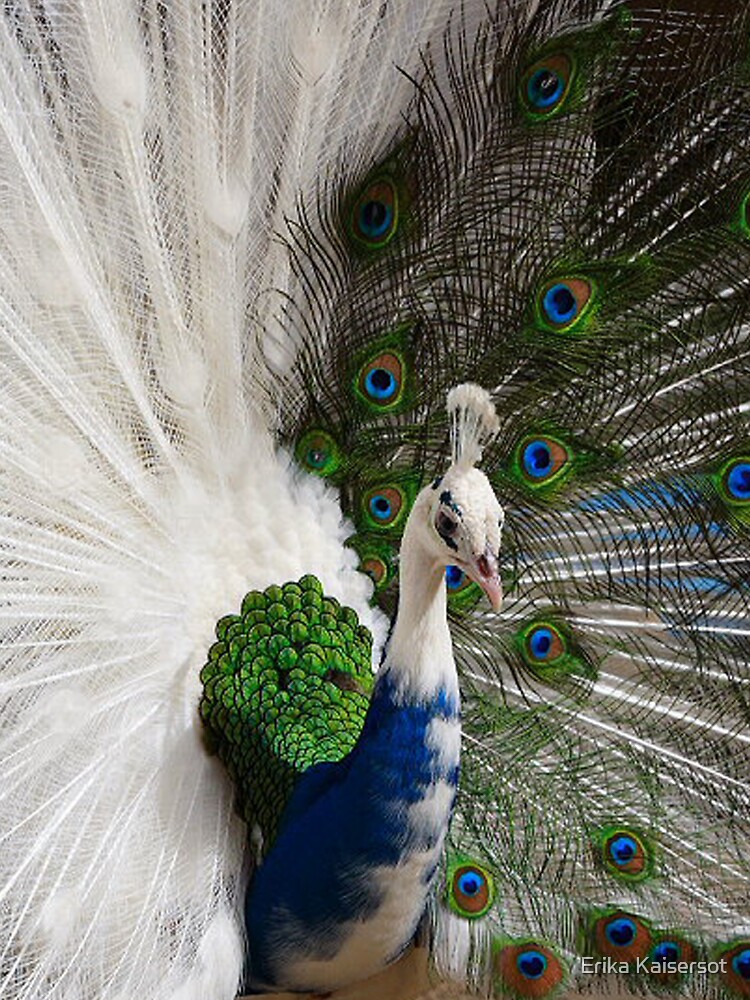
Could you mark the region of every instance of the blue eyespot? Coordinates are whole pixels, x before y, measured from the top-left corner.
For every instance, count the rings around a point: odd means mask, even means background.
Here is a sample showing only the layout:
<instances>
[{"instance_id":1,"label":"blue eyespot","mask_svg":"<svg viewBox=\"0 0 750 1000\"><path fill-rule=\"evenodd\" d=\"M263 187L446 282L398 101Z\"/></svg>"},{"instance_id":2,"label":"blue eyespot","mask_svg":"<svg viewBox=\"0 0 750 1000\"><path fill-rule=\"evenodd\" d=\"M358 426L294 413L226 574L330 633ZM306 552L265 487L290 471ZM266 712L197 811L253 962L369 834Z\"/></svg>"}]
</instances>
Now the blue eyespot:
<instances>
[{"instance_id":1,"label":"blue eyespot","mask_svg":"<svg viewBox=\"0 0 750 1000\"><path fill-rule=\"evenodd\" d=\"M381 367L377 367L370 370L367 374L364 381L366 393L375 400L384 401L390 400L396 393L398 389L398 382L392 373L386 369Z\"/></svg>"},{"instance_id":2,"label":"blue eyespot","mask_svg":"<svg viewBox=\"0 0 750 1000\"><path fill-rule=\"evenodd\" d=\"M354 381L355 393L361 401L380 410L392 410L403 401L405 384L407 373L405 359L395 350L384 350L368 360L359 370Z\"/></svg>"},{"instance_id":3,"label":"blue eyespot","mask_svg":"<svg viewBox=\"0 0 750 1000\"><path fill-rule=\"evenodd\" d=\"M455 590L462 586L466 575L458 566L452 565L446 566L445 574L446 584L449 590Z\"/></svg>"},{"instance_id":4,"label":"blue eyespot","mask_svg":"<svg viewBox=\"0 0 750 1000\"><path fill-rule=\"evenodd\" d=\"M358 227L360 232L365 238L375 240L382 238L388 231L392 225L394 216L393 205L378 199L370 199L361 205L358 215Z\"/></svg>"},{"instance_id":5,"label":"blue eyespot","mask_svg":"<svg viewBox=\"0 0 750 1000\"><path fill-rule=\"evenodd\" d=\"M605 933L608 940L611 944L617 947L626 947L632 943L635 939L637 934L637 929L635 923L631 920L627 918L618 918L608 923L605 929Z\"/></svg>"},{"instance_id":6,"label":"blue eyespot","mask_svg":"<svg viewBox=\"0 0 750 1000\"><path fill-rule=\"evenodd\" d=\"M539 951L534 949L530 949L517 954L516 963L519 972L527 979L538 979L543 976L547 968L548 964L547 958Z\"/></svg>"},{"instance_id":7,"label":"blue eyespot","mask_svg":"<svg viewBox=\"0 0 750 1000\"><path fill-rule=\"evenodd\" d=\"M516 460L519 465L519 470L526 486L535 490L544 490L554 482L559 480L562 474L568 475L573 469L573 454L569 447L562 441L550 436L530 436L521 441L517 447Z\"/></svg>"},{"instance_id":8,"label":"blue eyespot","mask_svg":"<svg viewBox=\"0 0 750 1000\"><path fill-rule=\"evenodd\" d=\"M396 524L407 508L407 501L405 493L398 485L381 485L367 492L362 498L362 508L372 527L377 530L384 529Z\"/></svg>"},{"instance_id":9,"label":"blue eyespot","mask_svg":"<svg viewBox=\"0 0 750 1000\"><path fill-rule=\"evenodd\" d=\"M680 961L681 949L676 943L669 941L663 941L655 947L652 954L652 958L655 963L662 964L674 963Z\"/></svg>"},{"instance_id":10,"label":"blue eyespot","mask_svg":"<svg viewBox=\"0 0 750 1000\"><path fill-rule=\"evenodd\" d=\"M526 91L529 102L535 108L541 110L547 110L558 102L565 89L565 80L549 67L542 66L531 74L527 84Z\"/></svg>"},{"instance_id":11,"label":"blue eyespot","mask_svg":"<svg viewBox=\"0 0 750 1000\"><path fill-rule=\"evenodd\" d=\"M568 651L565 638L553 624L544 622L539 622L528 627L521 632L523 640L523 653L527 663L533 668L543 664L545 668L557 663Z\"/></svg>"},{"instance_id":12,"label":"blue eyespot","mask_svg":"<svg viewBox=\"0 0 750 1000\"><path fill-rule=\"evenodd\" d=\"M553 467L553 456L550 446L543 440L533 440L524 447L522 455L523 468L526 474L534 478L544 478L550 475Z\"/></svg>"},{"instance_id":13,"label":"blue eyespot","mask_svg":"<svg viewBox=\"0 0 750 1000\"><path fill-rule=\"evenodd\" d=\"M750 949L746 949L732 958L732 967L735 973L742 979L750 981Z\"/></svg>"},{"instance_id":14,"label":"blue eyespot","mask_svg":"<svg viewBox=\"0 0 750 1000\"><path fill-rule=\"evenodd\" d=\"M361 193L353 206L351 218L352 236L361 244L373 250L377 250L385 246L396 232L398 224L398 193L394 184L388 176L380 176L369 184Z\"/></svg>"},{"instance_id":15,"label":"blue eyespot","mask_svg":"<svg viewBox=\"0 0 750 1000\"><path fill-rule=\"evenodd\" d=\"M536 659L543 660L548 658L552 647L554 638L550 629L543 627L539 627L532 632L529 637L529 646L532 654Z\"/></svg>"},{"instance_id":16,"label":"blue eyespot","mask_svg":"<svg viewBox=\"0 0 750 1000\"><path fill-rule=\"evenodd\" d=\"M388 498L382 494L376 494L370 498L369 503L370 511L375 518L381 521L387 521L392 515L392 505Z\"/></svg>"},{"instance_id":17,"label":"blue eyespot","mask_svg":"<svg viewBox=\"0 0 750 1000\"><path fill-rule=\"evenodd\" d=\"M750 462L740 461L732 465L727 472L726 477L726 485L729 492L734 499L741 501L746 501L750 500Z\"/></svg>"},{"instance_id":18,"label":"blue eyespot","mask_svg":"<svg viewBox=\"0 0 750 1000\"><path fill-rule=\"evenodd\" d=\"M570 91L575 71L574 63L564 52L549 53L529 67L522 76L520 82L520 97L527 111L536 119L542 120L563 109Z\"/></svg>"},{"instance_id":19,"label":"blue eyespot","mask_svg":"<svg viewBox=\"0 0 750 1000\"><path fill-rule=\"evenodd\" d=\"M454 869L450 877L449 888L449 900L451 908L463 917L470 919L475 919L484 915L492 905L494 900L494 888L491 875L478 865L472 864L464 864Z\"/></svg>"},{"instance_id":20,"label":"blue eyespot","mask_svg":"<svg viewBox=\"0 0 750 1000\"><path fill-rule=\"evenodd\" d=\"M638 851L638 845L632 837L623 835L616 838L609 843L609 847L610 855L615 864L622 866L628 865L632 860Z\"/></svg>"},{"instance_id":21,"label":"blue eyespot","mask_svg":"<svg viewBox=\"0 0 750 1000\"><path fill-rule=\"evenodd\" d=\"M579 309L578 302L574 293L570 286L565 283L559 282L550 287L543 296L542 306L547 319L555 325L562 325L570 323L578 315Z\"/></svg>"},{"instance_id":22,"label":"blue eyespot","mask_svg":"<svg viewBox=\"0 0 750 1000\"><path fill-rule=\"evenodd\" d=\"M457 888L465 897L472 898L476 896L481 892L485 885L486 881L479 871L471 870L462 874L457 881Z\"/></svg>"}]
</instances>

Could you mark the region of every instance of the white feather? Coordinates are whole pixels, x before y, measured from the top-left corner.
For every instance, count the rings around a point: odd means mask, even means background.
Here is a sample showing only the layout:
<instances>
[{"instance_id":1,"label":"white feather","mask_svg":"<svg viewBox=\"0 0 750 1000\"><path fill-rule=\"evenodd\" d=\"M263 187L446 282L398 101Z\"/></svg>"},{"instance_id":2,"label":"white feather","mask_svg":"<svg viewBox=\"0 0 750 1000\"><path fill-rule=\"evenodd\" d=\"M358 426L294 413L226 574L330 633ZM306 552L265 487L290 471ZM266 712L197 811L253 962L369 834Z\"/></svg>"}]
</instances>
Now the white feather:
<instances>
[{"instance_id":1,"label":"white feather","mask_svg":"<svg viewBox=\"0 0 750 1000\"><path fill-rule=\"evenodd\" d=\"M240 912L245 829L233 813L232 793L222 769L204 750L197 716L198 678L217 618L238 608L245 591L313 572L383 638L383 624L369 609L370 584L357 572L335 497L318 482L297 481L287 458L270 447L267 357L283 370L295 347L278 323L280 297L296 293L285 254L275 239L285 220L343 156L370 163L397 128L412 86L393 64L415 73L419 51L443 25L447 5L421 0L396 5L347 0L227 4L223 22L198 0L107 4L90 0L18 6L0 22L0 543L3 579L0 697L0 993L9 1000L178 1000L231 998L237 990L243 954Z\"/></svg>"}]
</instances>

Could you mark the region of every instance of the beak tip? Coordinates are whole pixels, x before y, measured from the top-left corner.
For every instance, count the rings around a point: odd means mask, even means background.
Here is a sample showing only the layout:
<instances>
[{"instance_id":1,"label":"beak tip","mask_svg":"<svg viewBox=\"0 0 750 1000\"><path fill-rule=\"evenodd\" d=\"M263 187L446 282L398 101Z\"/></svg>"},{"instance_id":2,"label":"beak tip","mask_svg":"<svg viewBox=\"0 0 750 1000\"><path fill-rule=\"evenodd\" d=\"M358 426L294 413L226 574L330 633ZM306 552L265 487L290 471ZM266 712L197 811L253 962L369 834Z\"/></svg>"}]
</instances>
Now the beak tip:
<instances>
[{"instance_id":1,"label":"beak tip","mask_svg":"<svg viewBox=\"0 0 750 1000\"><path fill-rule=\"evenodd\" d=\"M502 586L498 575L493 575L492 577L480 579L478 582L485 594L491 606L493 611L497 612L501 610L503 598Z\"/></svg>"},{"instance_id":2,"label":"beak tip","mask_svg":"<svg viewBox=\"0 0 750 1000\"><path fill-rule=\"evenodd\" d=\"M502 586L496 556L488 550L482 555L476 557L470 561L469 575L483 590L493 610L497 612L501 609L503 597Z\"/></svg>"},{"instance_id":3,"label":"beak tip","mask_svg":"<svg viewBox=\"0 0 750 1000\"><path fill-rule=\"evenodd\" d=\"M501 610L502 606L503 596L501 588L498 584L493 590L493 592L486 591L489 601L493 611L498 612Z\"/></svg>"}]
</instances>

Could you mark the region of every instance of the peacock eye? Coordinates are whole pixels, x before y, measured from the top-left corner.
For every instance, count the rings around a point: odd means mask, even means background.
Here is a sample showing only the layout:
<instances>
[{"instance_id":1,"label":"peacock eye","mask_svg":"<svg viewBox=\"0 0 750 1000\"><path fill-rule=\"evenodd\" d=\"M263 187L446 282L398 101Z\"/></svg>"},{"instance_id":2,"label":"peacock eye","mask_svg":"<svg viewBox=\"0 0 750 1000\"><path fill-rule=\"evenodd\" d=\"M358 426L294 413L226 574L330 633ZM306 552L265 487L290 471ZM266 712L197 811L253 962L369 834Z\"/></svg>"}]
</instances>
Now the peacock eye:
<instances>
[{"instance_id":1,"label":"peacock eye","mask_svg":"<svg viewBox=\"0 0 750 1000\"><path fill-rule=\"evenodd\" d=\"M750 502L750 461L741 459L731 462L725 470L724 481L726 492L732 500L742 503Z\"/></svg>"},{"instance_id":2,"label":"peacock eye","mask_svg":"<svg viewBox=\"0 0 750 1000\"><path fill-rule=\"evenodd\" d=\"M571 61L565 54L558 54L549 56L531 66L522 77L521 88L521 98L528 111L536 118L542 118L550 115L561 108L569 92L573 76Z\"/></svg>"},{"instance_id":3,"label":"peacock eye","mask_svg":"<svg viewBox=\"0 0 750 1000\"><path fill-rule=\"evenodd\" d=\"M527 649L530 660L536 662L542 661L555 662L565 651L565 643L557 629L549 625L537 625L530 630L527 636Z\"/></svg>"},{"instance_id":4,"label":"peacock eye","mask_svg":"<svg viewBox=\"0 0 750 1000\"><path fill-rule=\"evenodd\" d=\"M631 829L619 827L607 827L597 833L597 854L610 874L622 881L641 881L649 877L653 870L655 853L654 848L646 836L642 835Z\"/></svg>"},{"instance_id":5,"label":"peacock eye","mask_svg":"<svg viewBox=\"0 0 750 1000\"><path fill-rule=\"evenodd\" d=\"M397 524L407 511L406 497L402 489L394 484L370 490L363 498L363 506L370 526L379 529L389 528Z\"/></svg>"},{"instance_id":6,"label":"peacock eye","mask_svg":"<svg viewBox=\"0 0 750 1000\"><path fill-rule=\"evenodd\" d=\"M750 984L750 941L744 939L733 943L719 951L715 958L721 960L721 978L734 996L748 997L748 984Z\"/></svg>"},{"instance_id":7,"label":"peacock eye","mask_svg":"<svg viewBox=\"0 0 750 1000\"><path fill-rule=\"evenodd\" d=\"M371 360L360 370L356 383L356 389L359 396L363 401L376 407L380 410L393 409L403 398L403 364L401 358L393 351L384 351Z\"/></svg>"},{"instance_id":8,"label":"peacock eye","mask_svg":"<svg viewBox=\"0 0 750 1000\"><path fill-rule=\"evenodd\" d=\"M351 219L352 233L358 242L374 249L385 245L395 233L398 222L398 196L395 186L388 177L382 177L372 183L364 190L355 203Z\"/></svg>"},{"instance_id":9,"label":"peacock eye","mask_svg":"<svg viewBox=\"0 0 750 1000\"><path fill-rule=\"evenodd\" d=\"M491 907L494 901L494 886L492 877L488 870L477 864L464 864L457 867L452 871L449 884L449 901L452 908L462 916L471 919L483 916Z\"/></svg>"},{"instance_id":10,"label":"peacock eye","mask_svg":"<svg viewBox=\"0 0 750 1000\"><path fill-rule=\"evenodd\" d=\"M734 956L732 963L732 967L739 977L746 981L750 981L750 949L747 949Z\"/></svg>"},{"instance_id":11,"label":"peacock eye","mask_svg":"<svg viewBox=\"0 0 750 1000\"><path fill-rule=\"evenodd\" d=\"M546 286L541 293L541 311L544 320L555 330L563 330L571 326L585 311L591 299L592 287L589 282L581 278L568 278L564 280L554 282Z\"/></svg>"},{"instance_id":12,"label":"peacock eye","mask_svg":"<svg viewBox=\"0 0 750 1000\"><path fill-rule=\"evenodd\" d=\"M382 559L373 556L363 560L360 566L361 570L368 575L377 587L381 585L386 579L388 570L386 564Z\"/></svg>"},{"instance_id":13,"label":"peacock eye","mask_svg":"<svg viewBox=\"0 0 750 1000\"><path fill-rule=\"evenodd\" d=\"M564 443L552 437L529 438L522 443L520 449L521 470L525 479L534 484L548 483L560 473L570 461L571 453Z\"/></svg>"},{"instance_id":14,"label":"peacock eye","mask_svg":"<svg viewBox=\"0 0 750 1000\"><path fill-rule=\"evenodd\" d=\"M436 531L443 537L451 537L456 531L458 527L458 522L445 512L441 510L439 510L436 519Z\"/></svg>"},{"instance_id":15,"label":"peacock eye","mask_svg":"<svg viewBox=\"0 0 750 1000\"><path fill-rule=\"evenodd\" d=\"M315 429L304 434L298 442L295 453L298 460L307 471L322 477L333 475L340 467L342 463L342 457L339 447L331 435L322 430Z\"/></svg>"},{"instance_id":16,"label":"peacock eye","mask_svg":"<svg viewBox=\"0 0 750 1000\"><path fill-rule=\"evenodd\" d=\"M609 922L604 929L607 940L615 947L627 947L634 941L637 935L637 926L634 921L628 918L618 918Z\"/></svg>"},{"instance_id":17,"label":"peacock eye","mask_svg":"<svg viewBox=\"0 0 750 1000\"><path fill-rule=\"evenodd\" d=\"M519 953L516 960L517 967L522 976L528 979L538 979L543 975L547 968L548 964L547 958L540 951L530 948Z\"/></svg>"},{"instance_id":18,"label":"peacock eye","mask_svg":"<svg viewBox=\"0 0 750 1000\"><path fill-rule=\"evenodd\" d=\"M635 915L621 911L610 912L596 919L593 929L593 944L600 955L627 962L634 962L650 953L653 943L653 936L647 923Z\"/></svg>"},{"instance_id":19,"label":"peacock eye","mask_svg":"<svg viewBox=\"0 0 750 1000\"><path fill-rule=\"evenodd\" d=\"M533 941L522 941L498 947L494 955L494 969L498 982L498 994L509 995L520 998L538 998L557 995L558 989L565 979L565 968L553 949L539 942Z\"/></svg>"},{"instance_id":20,"label":"peacock eye","mask_svg":"<svg viewBox=\"0 0 750 1000\"><path fill-rule=\"evenodd\" d=\"M652 951L651 955L652 961L658 964L667 964L679 962L681 954L681 949L675 942L669 941L661 941Z\"/></svg>"}]
</instances>

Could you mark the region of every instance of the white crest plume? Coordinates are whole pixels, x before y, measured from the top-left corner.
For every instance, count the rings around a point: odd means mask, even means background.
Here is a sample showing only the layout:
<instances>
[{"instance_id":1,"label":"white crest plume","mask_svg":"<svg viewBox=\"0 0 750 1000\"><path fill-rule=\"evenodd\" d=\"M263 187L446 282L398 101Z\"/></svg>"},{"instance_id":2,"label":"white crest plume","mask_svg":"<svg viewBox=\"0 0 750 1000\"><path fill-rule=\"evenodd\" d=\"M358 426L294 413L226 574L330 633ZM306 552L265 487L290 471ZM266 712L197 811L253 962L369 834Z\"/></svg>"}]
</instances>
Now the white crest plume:
<instances>
[{"instance_id":1,"label":"white crest plume","mask_svg":"<svg viewBox=\"0 0 750 1000\"><path fill-rule=\"evenodd\" d=\"M448 393L447 406L451 424L452 463L460 467L468 468L477 464L481 459L483 446L497 433L499 422L489 392L476 384L465 383L452 388Z\"/></svg>"}]
</instances>

